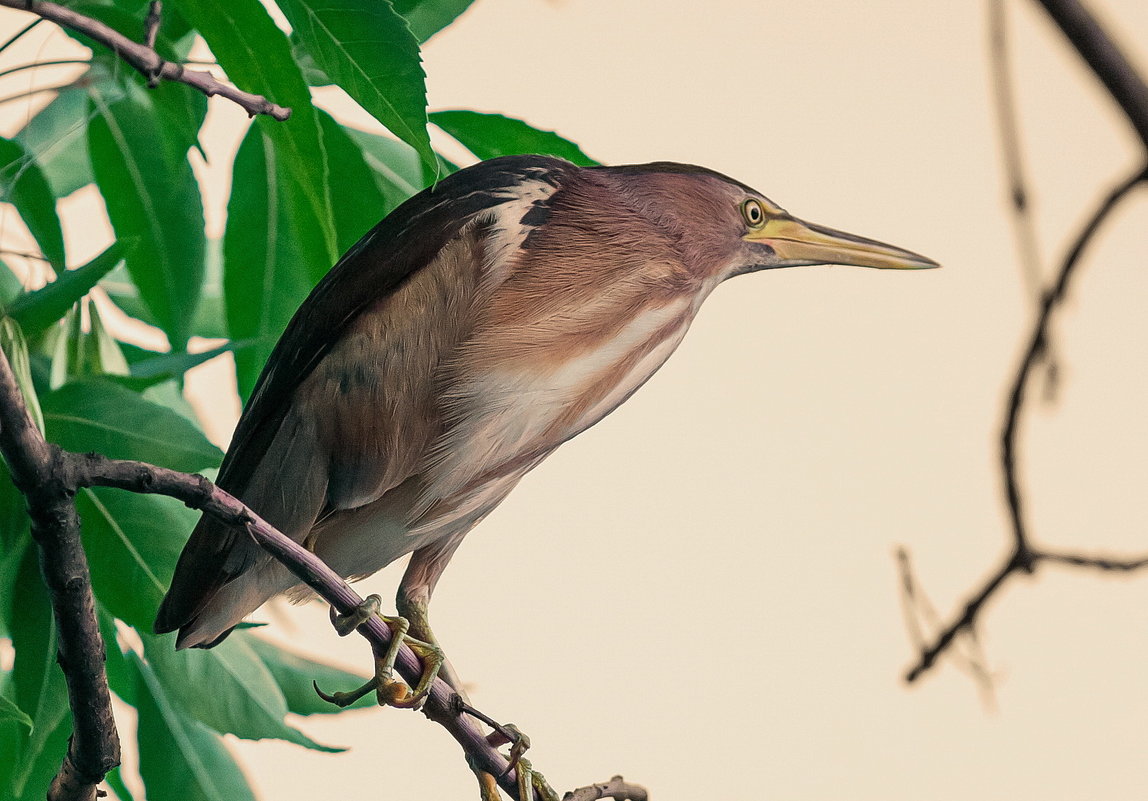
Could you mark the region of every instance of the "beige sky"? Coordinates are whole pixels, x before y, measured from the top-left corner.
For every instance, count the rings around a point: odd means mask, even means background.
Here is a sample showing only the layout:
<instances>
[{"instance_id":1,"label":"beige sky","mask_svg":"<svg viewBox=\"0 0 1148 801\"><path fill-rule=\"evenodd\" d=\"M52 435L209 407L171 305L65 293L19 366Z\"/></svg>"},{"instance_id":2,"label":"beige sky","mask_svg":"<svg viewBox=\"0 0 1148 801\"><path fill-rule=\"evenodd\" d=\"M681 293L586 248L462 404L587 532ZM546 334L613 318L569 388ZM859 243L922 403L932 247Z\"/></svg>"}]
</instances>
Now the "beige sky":
<instances>
[{"instance_id":1,"label":"beige sky","mask_svg":"<svg viewBox=\"0 0 1148 801\"><path fill-rule=\"evenodd\" d=\"M989 612L981 634L997 684L996 711L987 710L967 676L947 664L910 690L899 679L912 656L900 612L893 551L911 547L923 583L944 615L999 558L1008 537L998 486L996 443L1002 397L1031 317L1014 257L990 105L983 3L651 3L611 0L481 0L424 51L432 106L502 111L560 131L607 163L668 159L704 164L750 183L801 217L897 244L936 258L946 269L923 274L811 267L739 278L713 294L677 355L630 403L547 461L462 545L432 603L435 627L481 708L529 733L534 763L562 790L621 774L650 788L657 800L755 798L877 801L1132 798L1148 795L1148 577L1113 581L1061 570L1016 583ZM1033 407L1022 430L1022 468L1036 536L1044 542L1090 550L1148 550L1143 487L1148 474L1148 344L1145 318L1148 199L1143 191L1116 216L1088 257L1055 339L1063 378L1058 403ZM1019 95L1045 259L1060 252L1093 201L1135 163L1135 141L1049 24L1027 3L1012 3ZM474 786L455 744L418 714L379 710L301 724L316 739L353 748L336 758L277 743L237 745L264 799L472 798ZM273 613L272 634L366 668L366 645L334 638L315 607ZM1136 0L1093 2L1147 72L1148 5ZM221 162L243 116L216 100L209 140ZM399 573L392 568L362 587L391 597Z\"/></svg>"}]
</instances>

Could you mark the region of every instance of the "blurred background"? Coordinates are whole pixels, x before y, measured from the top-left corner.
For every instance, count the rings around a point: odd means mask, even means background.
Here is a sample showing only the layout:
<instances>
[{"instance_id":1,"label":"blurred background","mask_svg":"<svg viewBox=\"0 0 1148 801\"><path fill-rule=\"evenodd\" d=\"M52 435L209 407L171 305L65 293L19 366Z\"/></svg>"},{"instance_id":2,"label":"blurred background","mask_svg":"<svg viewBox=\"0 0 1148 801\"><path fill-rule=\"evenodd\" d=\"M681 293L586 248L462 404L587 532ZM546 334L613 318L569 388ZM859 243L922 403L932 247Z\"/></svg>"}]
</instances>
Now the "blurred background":
<instances>
[{"instance_id":1,"label":"blurred background","mask_svg":"<svg viewBox=\"0 0 1148 801\"><path fill-rule=\"evenodd\" d=\"M652 4L614 0L481 0L423 48L431 107L501 111L564 134L606 164L674 159L734 175L798 216L925 253L945 268L916 274L819 266L740 277L714 292L676 356L627 405L545 461L463 544L438 588L433 605L435 629L480 709L529 733L533 764L564 790L622 773L660 799L744 798L909 800L1136 798L1148 794L1148 575L1119 578L1051 568L1014 584L987 610L979 630L995 685L991 700L947 661L911 688L901 678L915 656L902 615L894 549L910 548L921 584L946 618L1002 557L1010 542L996 456L1003 401L1034 315L1012 237L992 103L985 4L874 2ZM1148 548L1143 487L1148 474L1147 195L1141 191L1114 216L1090 250L1054 335L1061 380L1054 403L1035 397L1020 432L1021 474L1037 542L1090 552L1133 553ZM1046 278L1098 199L1142 157L1136 137L1061 35L1032 3L1008 4L1018 109ZM476 798L473 780L454 742L416 713L369 710L299 723L315 740L351 748L332 757L278 742L230 741L263 798ZM362 670L370 663L365 642L333 636L321 606L265 608L266 636ZM204 134L208 233L222 231L230 162L247 122L240 108L213 100ZM223 448L239 411L227 394L231 371L221 358L198 370L188 391ZM1144 75L1148 70L1148 4L1132 0L1090 2ZM76 193L60 211L78 262L111 240L94 198ZM335 90L318 90L319 101L345 121L382 131ZM398 564L360 586L390 599L402 570ZM34 58L69 46L56 34L28 45ZM8 104L4 124L17 129L30 109Z\"/></svg>"}]
</instances>

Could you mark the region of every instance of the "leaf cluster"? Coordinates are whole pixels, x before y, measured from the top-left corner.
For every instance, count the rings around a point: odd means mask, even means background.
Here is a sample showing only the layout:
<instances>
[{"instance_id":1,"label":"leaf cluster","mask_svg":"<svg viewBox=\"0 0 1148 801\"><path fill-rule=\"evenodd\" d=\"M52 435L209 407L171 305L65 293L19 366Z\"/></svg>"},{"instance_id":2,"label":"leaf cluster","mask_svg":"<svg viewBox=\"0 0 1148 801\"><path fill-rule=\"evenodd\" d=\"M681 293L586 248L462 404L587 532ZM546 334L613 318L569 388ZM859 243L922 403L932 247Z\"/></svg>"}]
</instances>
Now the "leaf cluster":
<instances>
[{"instance_id":1,"label":"leaf cluster","mask_svg":"<svg viewBox=\"0 0 1148 801\"><path fill-rule=\"evenodd\" d=\"M25 278L0 260L0 342L49 441L69 450L140 460L184 471L211 473L223 458L182 396L185 372L209 359L232 352L240 395L245 399L280 333L309 291L341 254L399 203L458 167L433 150L427 128L431 122L479 158L538 151L592 164L574 143L510 117L459 110L428 113L420 45L464 12L472 0L278 0L287 34L260 0L173 0L165 4L156 49L165 60L184 60L198 36L231 83L293 110L286 123L261 116L251 121L232 164L226 228L220 240L205 236L202 186L193 165L206 157L199 140L209 100L182 83L150 84L97 41L69 33L92 51L83 74L65 86L11 139L0 139L0 211L18 215L35 240L50 280L41 290L24 291ZM112 691L138 714L139 775L150 799L246 799L254 796L220 736L279 739L326 751L285 717L338 711L319 702L309 687L313 678L328 686L353 686L362 678L289 653L242 629L213 651L173 651L172 639L151 634L152 619L197 514L168 498L92 488L77 495ZM42 583L22 497L0 467L0 795L38 800L58 768L71 730L65 684L55 656L56 624ZM57 202L88 186L100 193L115 240L96 258L77 266L68 252ZM139 41L149 6L145 0L76 0L69 7ZM335 83L390 131L385 136L347 127L313 102L310 88ZM166 335L168 350L152 350L123 343L104 322L96 295ZM108 775L109 788L122 800L134 797L117 770Z\"/></svg>"}]
</instances>

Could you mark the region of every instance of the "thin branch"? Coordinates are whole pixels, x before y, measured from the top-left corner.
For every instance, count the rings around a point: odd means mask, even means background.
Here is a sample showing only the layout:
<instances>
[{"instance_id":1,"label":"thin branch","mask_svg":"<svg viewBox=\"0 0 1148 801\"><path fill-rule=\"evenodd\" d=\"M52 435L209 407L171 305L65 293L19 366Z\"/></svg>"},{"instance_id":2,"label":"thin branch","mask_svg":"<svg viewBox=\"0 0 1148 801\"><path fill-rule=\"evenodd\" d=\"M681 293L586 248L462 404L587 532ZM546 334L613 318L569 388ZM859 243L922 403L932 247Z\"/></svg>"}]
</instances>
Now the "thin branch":
<instances>
[{"instance_id":1,"label":"thin branch","mask_svg":"<svg viewBox=\"0 0 1148 801\"><path fill-rule=\"evenodd\" d=\"M41 18L34 20L18 31L14 34L2 44L0 44L0 53L6 50L17 41L45 20Z\"/></svg>"},{"instance_id":2,"label":"thin branch","mask_svg":"<svg viewBox=\"0 0 1148 801\"><path fill-rule=\"evenodd\" d=\"M1035 302L1039 302L1042 282L1038 242L1032 215L1019 133L1009 56L1006 0L989 0L989 25L991 81L1003 163L1012 211L1011 215L1022 275L1029 295Z\"/></svg>"},{"instance_id":3,"label":"thin branch","mask_svg":"<svg viewBox=\"0 0 1148 801\"><path fill-rule=\"evenodd\" d=\"M77 486L101 486L173 497L226 523L243 529L265 550L342 614L348 614L359 608L364 601L348 584L313 553L278 531L242 503L201 476L185 474L139 462L109 459L99 454L68 454L74 461L73 478ZM470 764L492 775L506 792L517 798L517 772L506 757L495 748L471 718L457 693L443 679L436 679L421 711L430 719L443 726L462 747ZM391 629L376 616L357 628L377 653L385 652L392 637ZM404 643L396 662L396 670L413 686L422 670L418 657ZM616 796L640 801L645 795ZM534 796L540 801L545 800L535 791Z\"/></svg>"},{"instance_id":4,"label":"thin branch","mask_svg":"<svg viewBox=\"0 0 1148 801\"><path fill-rule=\"evenodd\" d=\"M208 96L219 95L239 104L250 116L265 114L282 121L290 117L290 109L274 104L264 97L246 92L220 82L208 72L187 69L181 65L165 60L151 47L135 42L99 21L47 0L0 0L0 5L29 12L60 25L84 34L106 46L151 81L165 80L187 84Z\"/></svg>"},{"instance_id":5,"label":"thin branch","mask_svg":"<svg viewBox=\"0 0 1148 801\"><path fill-rule=\"evenodd\" d=\"M906 672L906 681L911 683L931 668L961 632L974 629L981 609L1014 573L1032 573L1042 560L1098 569L1131 571L1148 566L1148 559L1117 560L1076 554L1046 551L1033 546L1028 536L1016 464L1017 432L1028 383L1037 365L1056 312L1063 303L1084 251L1115 208L1139 185L1148 180L1148 167L1142 167L1112 188L1082 227L1063 259L1055 282L1046 293L1026 351L1017 370L1008 399L1000 437L1002 478L1012 528L1013 542L1012 552L1002 565L966 603L963 613L942 630L928 647L922 649L917 663Z\"/></svg>"},{"instance_id":6,"label":"thin branch","mask_svg":"<svg viewBox=\"0 0 1148 801\"><path fill-rule=\"evenodd\" d=\"M156 41L162 18L162 2L159 0L152 0L149 4L149 9L148 14L145 20L145 38L144 43L147 48L154 50Z\"/></svg>"},{"instance_id":7,"label":"thin branch","mask_svg":"<svg viewBox=\"0 0 1148 801\"><path fill-rule=\"evenodd\" d=\"M41 571L50 596L57 630L57 658L65 676L74 729L62 765L48 790L48 801L93 801L97 796L97 786L120 761L120 747L111 707L111 696L107 681L104 644L99 631L87 560L80 539L80 522L73 502L74 490L62 477L67 471L62 452L46 442L29 415L6 355L0 353L0 449L8 465L14 483L25 496L31 523L31 534L39 549Z\"/></svg>"},{"instance_id":8,"label":"thin branch","mask_svg":"<svg viewBox=\"0 0 1148 801\"><path fill-rule=\"evenodd\" d=\"M1107 572L1134 572L1148 567L1148 555L1122 558L1107 556L1092 556L1066 552L1060 552L1043 551L1038 555L1042 561L1064 564L1076 567L1090 568Z\"/></svg>"},{"instance_id":9,"label":"thin branch","mask_svg":"<svg viewBox=\"0 0 1148 801\"><path fill-rule=\"evenodd\" d=\"M45 67L65 65L90 64L90 59L67 58L69 59L56 59L40 61L19 65L0 71L0 78L13 74L41 67Z\"/></svg>"},{"instance_id":10,"label":"thin branch","mask_svg":"<svg viewBox=\"0 0 1148 801\"><path fill-rule=\"evenodd\" d=\"M1096 75L1125 114L1144 146L1148 149L1148 87L1113 39L1079 0L1039 0L1039 2Z\"/></svg>"},{"instance_id":11,"label":"thin branch","mask_svg":"<svg viewBox=\"0 0 1148 801\"><path fill-rule=\"evenodd\" d=\"M610 798L619 801L647 801L648 797L647 791L642 787L626 783L621 775L616 775L608 782L581 788L567 793L563 796L562 801L597 801L604 798Z\"/></svg>"}]
</instances>

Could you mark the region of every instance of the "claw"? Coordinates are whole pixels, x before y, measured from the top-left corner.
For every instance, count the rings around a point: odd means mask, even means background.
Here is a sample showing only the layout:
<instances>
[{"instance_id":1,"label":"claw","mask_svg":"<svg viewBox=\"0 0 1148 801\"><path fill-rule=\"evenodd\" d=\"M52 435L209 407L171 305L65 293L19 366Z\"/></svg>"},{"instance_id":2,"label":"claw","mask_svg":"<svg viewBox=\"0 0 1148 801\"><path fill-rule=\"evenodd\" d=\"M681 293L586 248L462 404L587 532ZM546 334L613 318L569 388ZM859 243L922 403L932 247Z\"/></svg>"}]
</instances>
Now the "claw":
<instances>
[{"instance_id":1,"label":"claw","mask_svg":"<svg viewBox=\"0 0 1148 801\"><path fill-rule=\"evenodd\" d=\"M382 600L378 594L370 594L362 603L349 613L343 614L337 613L333 606L330 611L331 622L339 636L346 636L372 617L380 613Z\"/></svg>"},{"instance_id":2,"label":"claw","mask_svg":"<svg viewBox=\"0 0 1148 801\"><path fill-rule=\"evenodd\" d=\"M338 614L331 609L331 622L340 636L345 636L374 616L378 616L391 628L392 636L388 650L380 657L376 657L375 677L355 690L330 694L323 692L316 684L315 689L321 698L340 707L349 706L374 689L379 705L418 709L422 705L445 659L443 652L437 645L412 638L407 633L410 627L409 621L402 617L390 617L380 614L381 598L377 595L369 595L358 607L346 614ZM416 686L412 689L394 675L394 664L404 641L422 661L423 669Z\"/></svg>"}]
</instances>

